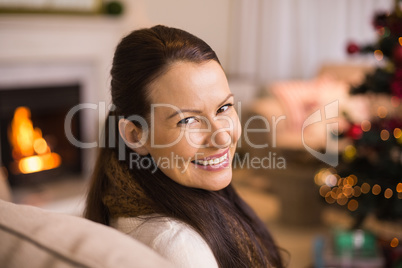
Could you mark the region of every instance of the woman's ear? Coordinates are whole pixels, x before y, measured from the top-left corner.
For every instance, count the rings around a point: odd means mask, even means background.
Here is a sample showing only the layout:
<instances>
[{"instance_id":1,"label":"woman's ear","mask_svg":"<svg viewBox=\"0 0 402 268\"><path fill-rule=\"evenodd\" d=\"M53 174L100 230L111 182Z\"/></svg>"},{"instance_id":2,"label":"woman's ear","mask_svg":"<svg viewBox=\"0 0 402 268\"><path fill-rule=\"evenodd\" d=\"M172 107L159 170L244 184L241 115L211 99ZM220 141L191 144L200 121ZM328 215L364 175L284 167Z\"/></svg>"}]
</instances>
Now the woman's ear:
<instances>
[{"instance_id":1,"label":"woman's ear","mask_svg":"<svg viewBox=\"0 0 402 268\"><path fill-rule=\"evenodd\" d=\"M148 149L144 146L147 139L146 134L142 129L138 127L132 122L126 119L120 119L118 125L120 134L124 141L127 146L140 155L145 155L149 154Z\"/></svg>"}]
</instances>

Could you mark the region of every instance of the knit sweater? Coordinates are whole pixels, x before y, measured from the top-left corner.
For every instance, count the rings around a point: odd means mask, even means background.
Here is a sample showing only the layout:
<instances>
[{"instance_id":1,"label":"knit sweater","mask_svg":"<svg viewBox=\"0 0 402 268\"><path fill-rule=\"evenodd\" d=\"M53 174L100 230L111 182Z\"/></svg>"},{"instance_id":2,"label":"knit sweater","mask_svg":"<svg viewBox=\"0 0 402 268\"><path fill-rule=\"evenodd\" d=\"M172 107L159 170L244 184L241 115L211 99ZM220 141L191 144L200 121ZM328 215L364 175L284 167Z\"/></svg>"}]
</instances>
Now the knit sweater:
<instances>
[{"instance_id":1,"label":"knit sweater","mask_svg":"<svg viewBox=\"0 0 402 268\"><path fill-rule=\"evenodd\" d=\"M171 262L177 267L196 268L210 268L219 267L211 250L203 238L190 226L178 220L166 217L153 218L145 217L121 217L111 220L111 226L127 234L145 244L153 249Z\"/></svg>"}]
</instances>

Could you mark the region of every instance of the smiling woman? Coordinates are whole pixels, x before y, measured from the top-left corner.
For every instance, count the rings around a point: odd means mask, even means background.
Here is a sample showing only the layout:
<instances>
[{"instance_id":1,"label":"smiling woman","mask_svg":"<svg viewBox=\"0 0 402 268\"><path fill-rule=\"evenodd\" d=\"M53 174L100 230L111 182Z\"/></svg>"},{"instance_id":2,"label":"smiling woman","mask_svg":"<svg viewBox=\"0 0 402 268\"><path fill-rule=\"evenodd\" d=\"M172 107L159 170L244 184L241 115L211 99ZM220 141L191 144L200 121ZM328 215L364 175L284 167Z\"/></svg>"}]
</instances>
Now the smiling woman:
<instances>
[{"instance_id":1,"label":"smiling woman","mask_svg":"<svg viewBox=\"0 0 402 268\"><path fill-rule=\"evenodd\" d=\"M121 146L101 147L88 195L85 216L90 219L116 228L143 242L180 267L283 267L277 247L265 226L237 194L231 185L233 160L237 142L241 134L239 119L233 105L234 101L225 75L214 51L202 40L182 30L161 26L134 31L123 39L117 47L113 61L111 86L112 98L115 109L111 111L105 126L106 141L117 141L121 138L124 142L124 156L121 155Z\"/></svg>"},{"instance_id":2,"label":"smiling woman","mask_svg":"<svg viewBox=\"0 0 402 268\"><path fill-rule=\"evenodd\" d=\"M179 184L200 189L217 191L224 188L230 183L232 175L229 163L233 158L237 141L240 135L239 120L233 105L233 97L231 93L224 73L220 65L215 61L208 61L204 63L196 63L181 61L171 64L168 71L156 79L149 87L149 99L152 104L167 104L155 108L151 114L152 130L154 134L153 142L148 141L143 145L133 150L144 155L150 154L156 162L170 158L171 153L183 160L183 165L170 165L166 168L160 167L164 174ZM122 120L120 124L120 130L125 130L122 136L131 143L135 143L137 135L143 136L141 128L126 120ZM132 124L131 128L126 126Z\"/></svg>"}]
</instances>

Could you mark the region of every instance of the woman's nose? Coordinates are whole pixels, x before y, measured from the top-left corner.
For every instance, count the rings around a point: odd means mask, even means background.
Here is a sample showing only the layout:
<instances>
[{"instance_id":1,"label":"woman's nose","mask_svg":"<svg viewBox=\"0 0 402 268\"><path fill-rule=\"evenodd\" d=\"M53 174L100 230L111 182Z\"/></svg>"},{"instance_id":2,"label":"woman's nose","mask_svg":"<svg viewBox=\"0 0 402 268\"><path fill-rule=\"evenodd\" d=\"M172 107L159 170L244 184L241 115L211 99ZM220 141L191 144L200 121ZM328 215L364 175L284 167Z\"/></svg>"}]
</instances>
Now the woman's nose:
<instances>
[{"instance_id":1,"label":"woman's nose","mask_svg":"<svg viewBox=\"0 0 402 268\"><path fill-rule=\"evenodd\" d=\"M230 122L225 118L223 119L217 119L212 122L211 123L212 127L211 128L211 133L210 138L208 142L209 146L219 148L224 148L228 147L231 143L232 142L232 138L231 133L233 133L233 124Z\"/></svg>"}]
</instances>

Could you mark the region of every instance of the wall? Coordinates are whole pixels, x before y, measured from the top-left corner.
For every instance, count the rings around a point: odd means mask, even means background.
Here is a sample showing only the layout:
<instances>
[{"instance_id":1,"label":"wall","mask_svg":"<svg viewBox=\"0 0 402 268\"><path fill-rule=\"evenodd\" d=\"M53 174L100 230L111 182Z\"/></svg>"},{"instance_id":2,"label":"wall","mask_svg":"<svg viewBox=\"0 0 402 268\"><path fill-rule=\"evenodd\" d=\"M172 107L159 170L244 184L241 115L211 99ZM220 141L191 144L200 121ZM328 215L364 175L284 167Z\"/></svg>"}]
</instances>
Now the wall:
<instances>
[{"instance_id":1,"label":"wall","mask_svg":"<svg viewBox=\"0 0 402 268\"><path fill-rule=\"evenodd\" d=\"M3 14L0 18L0 64L11 64L28 62L83 61L91 61L95 63L99 90L97 100L108 100L109 75L110 65L114 49L119 39L124 35L135 29L151 26L157 24L163 24L184 29L204 39L217 53L223 65L226 66L228 54L227 48L229 37L229 20L230 0L213 1L179 0L166 1L158 0L124 0L125 14L120 18L112 18L104 16L26 15Z\"/></svg>"},{"instance_id":2,"label":"wall","mask_svg":"<svg viewBox=\"0 0 402 268\"><path fill-rule=\"evenodd\" d=\"M216 52L224 68L227 66L229 53L228 52L228 46L230 31L230 16L232 0L205 0L201 1L193 0L171 0L167 1L159 0L137 0L133 1L127 0L125 1L128 13L133 15L132 22L127 21L125 25L128 30L132 25L133 28L142 27L149 27L157 24L161 24L182 29L188 31L206 41Z\"/></svg>"},{"instance_id":3,"label":"wall","mask_svg":"<svg viewBox=\"0 0 402 268\"><path fill-rule=\"evenodd\" d=\"M372 21L376 12L392 10L394 4L393 0L302 0L232 0L233 16L232 26L234 30L229 43L230 61L228 71L232 74L252 80L262 84L269 84L277 80L300 79L310 79L316 76L323 63L344 63L352 59L346 55L346 47L349 40L364 45L376 40L376 34L372 25ZM353 57L354 62L363 59L360 57Z\"/></svg>"}]
</instances>

